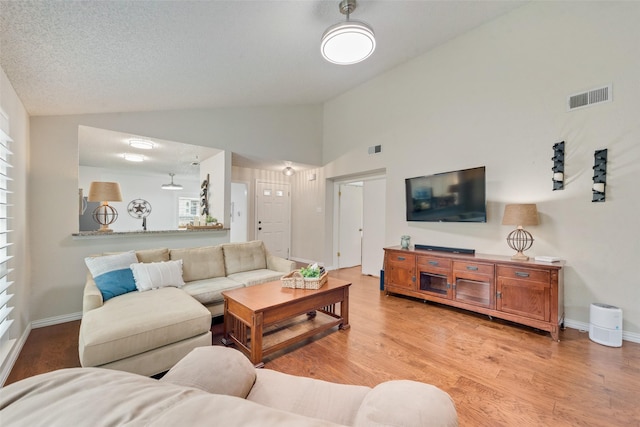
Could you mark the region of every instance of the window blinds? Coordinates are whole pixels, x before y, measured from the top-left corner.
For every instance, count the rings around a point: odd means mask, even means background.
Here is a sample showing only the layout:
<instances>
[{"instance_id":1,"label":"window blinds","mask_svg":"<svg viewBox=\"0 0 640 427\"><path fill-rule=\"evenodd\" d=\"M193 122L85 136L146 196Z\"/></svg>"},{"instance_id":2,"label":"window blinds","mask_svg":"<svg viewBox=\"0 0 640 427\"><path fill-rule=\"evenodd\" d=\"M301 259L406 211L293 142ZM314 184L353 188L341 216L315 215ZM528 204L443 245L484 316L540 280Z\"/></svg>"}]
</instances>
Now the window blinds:
<instances>
[{"instance_id":1,"label":"window blinds","mask_svg":"<svg viewBox=\"0 0 640 427\"><path fill-rule=\"evenodd\" d=\"M9 148L12 140L4 131L0 130L0 342L4 340L11 325L14 320L8 318L12 310L11 301L13 294L9 294L9 289L13 283L7 278L12 270L8 265L9 261L12 257L9 251L11 244L9 224L10 218L8 214L10 206L9 202L9 184L11 180L11 168L10 157L12 153Z\"/></svg>"}]
</instances>

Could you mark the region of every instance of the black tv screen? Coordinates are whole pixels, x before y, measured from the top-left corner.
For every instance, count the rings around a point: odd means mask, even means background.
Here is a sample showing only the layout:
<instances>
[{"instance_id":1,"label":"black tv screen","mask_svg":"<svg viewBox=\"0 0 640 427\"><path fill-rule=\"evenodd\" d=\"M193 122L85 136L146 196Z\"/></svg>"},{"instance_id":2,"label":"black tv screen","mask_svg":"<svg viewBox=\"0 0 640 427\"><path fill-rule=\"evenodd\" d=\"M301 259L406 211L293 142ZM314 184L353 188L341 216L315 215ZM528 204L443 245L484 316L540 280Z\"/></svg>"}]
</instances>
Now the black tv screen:
<instances>
[{"instance_id":1,"label":"black tv screen","mask_svg":"<svg viewBox=\"0 0 640 427\"><path fill-rule=\"evenodd\" d=\"M486 199L485 166L474 168L405 179L406 191L406 221L451 222L486 222Z\"/></svg>"}]
</instances>

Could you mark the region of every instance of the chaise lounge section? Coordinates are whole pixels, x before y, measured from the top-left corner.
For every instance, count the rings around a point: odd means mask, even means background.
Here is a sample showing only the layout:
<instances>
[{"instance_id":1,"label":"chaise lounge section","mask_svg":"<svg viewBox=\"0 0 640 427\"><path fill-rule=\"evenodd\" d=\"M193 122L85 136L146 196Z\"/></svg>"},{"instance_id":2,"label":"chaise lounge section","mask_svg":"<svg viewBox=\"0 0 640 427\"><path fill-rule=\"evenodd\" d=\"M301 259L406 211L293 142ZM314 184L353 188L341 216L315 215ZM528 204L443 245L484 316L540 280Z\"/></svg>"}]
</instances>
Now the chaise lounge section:
<instances>
[{"instance_id":1,"label":"chaise lounge section","mask_svg":"<svg viewBox=\"0 0 640 427\"><path fill-rule=\"evenodd\" d=\"M419 426L456 427L458 423L455 405L447 393L433 385L407 380L388 381L373 387L340 384L286 374L267 369L256 369L238 350L217 346L210 346L195 349L182 359L160 381L135 374L91 368L73 368L56 371L29 378L0 389L0 412L6 425L142 425L149 426L206 425L243 426L253 425L268 426Z\"/></svg>"},{"instance_id":2,"label":"chaise lounge section","mask_svg":"<svg viewBox=\"0 0 640 427\"><path fill-rule=\"evenodd\" d=\"M79 354L82 367L100 367L126 371L149 376L166 371L194 348L211 345L211 317L223 314L223 291L266 282L278 279L295 268L295 262L270 255L261 241L253 241L194 248L169 249L165 248L136 251L133 259L144 265L161 265L178 262L182 264L182 286L165 286L142 292L134 290L115 296L100 289L90 271L84 290L83 311L79 339ZM115 257L119 254L104 254Z\"/></svg>"}]
</instances>

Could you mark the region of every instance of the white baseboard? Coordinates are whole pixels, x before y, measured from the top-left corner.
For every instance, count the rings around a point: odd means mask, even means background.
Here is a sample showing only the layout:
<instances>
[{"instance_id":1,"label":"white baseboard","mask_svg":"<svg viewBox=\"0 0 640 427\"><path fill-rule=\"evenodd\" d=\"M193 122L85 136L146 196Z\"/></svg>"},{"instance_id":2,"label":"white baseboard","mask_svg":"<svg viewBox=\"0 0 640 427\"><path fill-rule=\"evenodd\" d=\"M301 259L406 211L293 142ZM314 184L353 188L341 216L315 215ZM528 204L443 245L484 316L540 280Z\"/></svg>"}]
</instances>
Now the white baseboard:
<instances>
[{"instance_id":1,"label":"white baseboard","mask_svg":"<svg viewBox=\"0 0 640 427\"><path fill-rule=\"evenodd\" d=\"M589 330L589 323L586 323L569 319L565 319L565 326L570 328L588 332ZM640 334L636 333L628 332L624 331L622 336L623 340L636 343L640 343Z\"/></svg>"},{"instance_id":2,"label":"white baseboard","mask_svg":"<svg viewBox=\"0 0 640 427\"><path fill-rule=\"evenodd\" d=\"M31 325L28 325L23 332L19 339L14 344L9 352L0 372L0 387L4 386L7 379L29 335L31 330Z\"/></svg>"},{"instance_id":3,"label":"white baseboard","mask_svg":"<svg viewBox=\"0 0 640 427\"><path fill-rule=\"evenodd\" d=\"M82 312L76 312L78 313L73 313L65 315L58 316L37 320L36 320L31 323L31 327L34 329L49 326L55 325L72 321L79 320L82 318Z\"/></svg>"}]
</instances>

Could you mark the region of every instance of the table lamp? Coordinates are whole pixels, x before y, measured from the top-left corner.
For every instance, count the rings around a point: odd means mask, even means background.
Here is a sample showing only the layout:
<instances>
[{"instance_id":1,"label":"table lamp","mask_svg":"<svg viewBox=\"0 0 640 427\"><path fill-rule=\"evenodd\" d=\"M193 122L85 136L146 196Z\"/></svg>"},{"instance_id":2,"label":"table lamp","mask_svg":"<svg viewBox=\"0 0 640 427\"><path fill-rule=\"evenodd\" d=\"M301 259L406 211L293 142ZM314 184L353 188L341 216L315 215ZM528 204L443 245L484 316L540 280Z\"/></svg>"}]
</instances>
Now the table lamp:
<instances>
[{"instance_id":1,"label":"table lamp","mask_svg":"<svg viewBox=\"0 0 640 427\"><path fill-rule=\"evenodd\" d=\"M502 222L503 225L515 225L518 227L508 235L506 240L510 248L518 252L510 258L516 260L525 261L530 258L522 253L531 247L534 240L532 236L528 231L524 230L523 226L532 225L538 225L538 214L536 204L506 204Z\"/></svg>"},{"instance_id":2,"label":"table lamp","mask_svg":"<svg viewBox=\"0 0 640 427\"><path fill-rule=\"evenodd\" d=\"M122 196L119 184L116 182L91 182L87 201L93 202L102 202L93 212L92 216L95 221L101 225L99 232L111 232L114 231L107 226L115 222L118 216L117 210L108 204L109 201L122 201Z\"/></svg>"}]
</instances>

